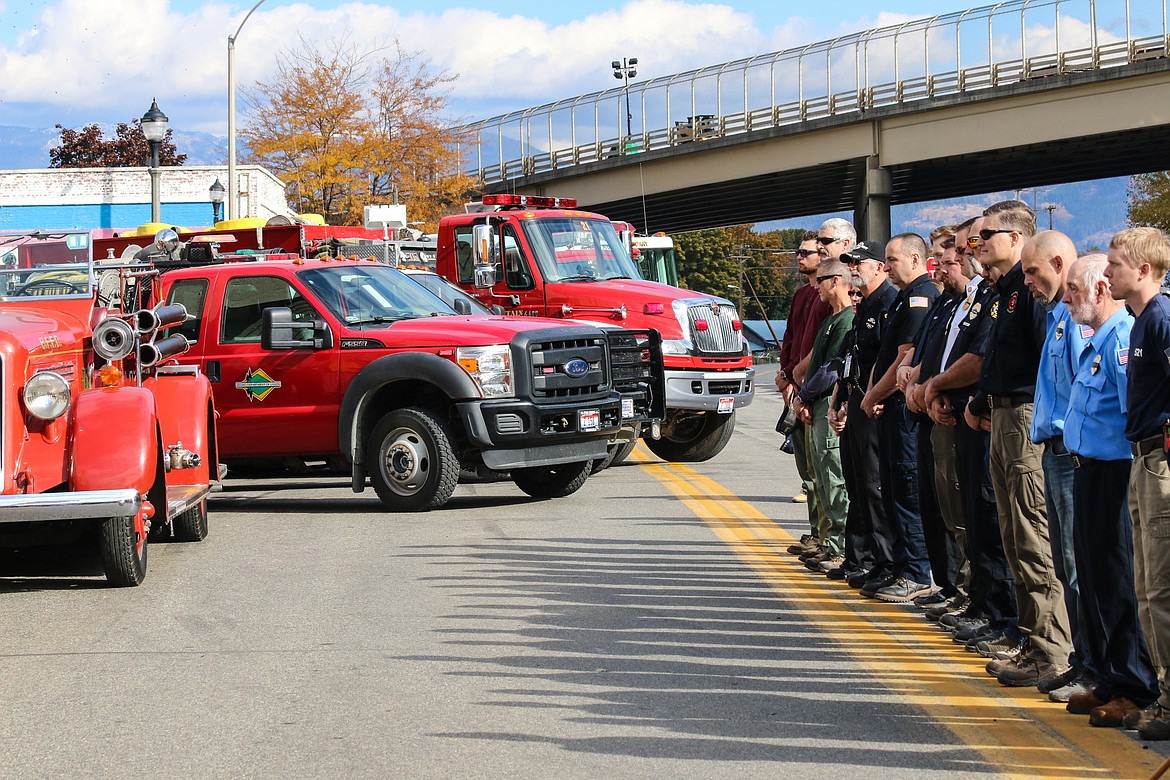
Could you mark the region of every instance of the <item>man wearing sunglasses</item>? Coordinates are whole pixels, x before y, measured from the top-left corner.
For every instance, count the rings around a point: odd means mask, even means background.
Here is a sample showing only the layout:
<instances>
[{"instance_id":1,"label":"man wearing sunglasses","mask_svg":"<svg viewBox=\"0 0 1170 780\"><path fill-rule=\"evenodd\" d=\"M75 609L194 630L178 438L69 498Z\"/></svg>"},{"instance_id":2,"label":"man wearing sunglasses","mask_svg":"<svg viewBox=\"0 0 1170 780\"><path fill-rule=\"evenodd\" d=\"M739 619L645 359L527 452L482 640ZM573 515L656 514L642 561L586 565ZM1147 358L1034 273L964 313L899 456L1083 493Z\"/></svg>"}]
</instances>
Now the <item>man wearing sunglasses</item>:
<instances>
[{"instance_id":1,"label":"man wearing sunglasses","mask_svg":"<svg viewBox=\"0 0 1170 780\"><path fill-rule=\"evenodd\" d=\"M818 251L822 261L826 259L838 259L856 244L856 232L852 224L842 218L832 218L825 221L820 228L816 239Z\"/></svg>"},{"instance_id":2,"label":"man wearing sunglasses","mask_svg":"<svg viewBox=\"0 0 1170 780\"><path fill-rule=\"evenodd\" d=\"M877 423L861 411L861 405L881 343L889 312L897 295L897 289L889 282L884 263L884 243L861 242L840 257L849 265L852 283L862 294L848 339L847 356L843 372L844 381L838 391L844 395L844 403L830 405L830 426L842 436L842 465L850 503L845 532L845 564L837 574L852 587L861 588L872 572L888 573L892 571L896 534L887 518L881 492ZM837 578L834 571L829 571L829 578Z\"/></svg>"},{"instance_id":3,"label":"man wearing sunglasses","mask_svg":"<svg viewBox=\"0 0 1170 780\"><path fill-rule=\"evenodd\" d=\"M1000 299L992 306L993 323L980 380L980 391L967 406L968 425L979 425L978 416L989 414L991 423L989 463L1005 555L1014 577L1019 629L1028 642L1025 651L1004 666L989 663L988 670L1004 686L1047 686L1067 672L1071 641L1062 584L1055 572L1048 526L1041 447L1031 440L1031 426L1041 350L1046 336L1046 311L1026 287L1020 261L1025 243L1035 235L1035 214L1024 202L1011 199L986 208L980 235L983 264L992 267Z\"/></svg>"},{"instance_id":4,"label":"man wearing sunglasses","mask_svg":"<svg viewBox=\"0 0 1170 780\"><path fill-rule=\"evenodd\" d=\"M794 254L798 272L807 279L794 293L787 326L779 356L779 368L775 381L786 402L791 406L804 379L808 356L812 349L817 330L830 313L830 306L819 297L815 280L820 260L816 232L807 231ZM799 541L788 548L789 553L805 558L822 554L817 530L822 524L823 511L819 507L809 455L807 426L798 422L791 436L798 473L801 478L806 499L811 532L802 535Z\"/></svg>"},{"instance_id":5,"label":"man wearing sunglasses","mask_svg":"<svg viewBox=\"0 0 1170 780\"><path fill-rule=\"evenodd\" d=\"M882 579L874 577L861 588L862 595L892 602L906 602L930 592L932 580L920 513L917 453L918 423L907 410L904 395L896 388L896 368L911 350L933 302L940 294L927 273L928 248L922 238L910 232L893 237L887 244L885 255L887 271L891 280L900 290L891 310L868 389L862 401L862 411L877 421L880 453L880 473L886 513L897 533L893 570Z\"/></svg>"}]
</instances>

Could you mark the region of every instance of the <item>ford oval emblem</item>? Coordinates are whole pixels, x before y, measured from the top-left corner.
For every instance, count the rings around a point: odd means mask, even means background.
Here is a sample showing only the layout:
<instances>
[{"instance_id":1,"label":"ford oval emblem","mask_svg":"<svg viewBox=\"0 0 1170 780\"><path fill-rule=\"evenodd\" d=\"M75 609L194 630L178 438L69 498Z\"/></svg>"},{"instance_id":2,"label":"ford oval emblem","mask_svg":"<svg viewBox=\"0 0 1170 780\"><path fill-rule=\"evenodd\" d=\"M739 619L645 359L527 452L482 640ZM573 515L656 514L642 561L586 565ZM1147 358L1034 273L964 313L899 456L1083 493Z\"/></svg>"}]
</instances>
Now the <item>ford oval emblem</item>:
<instances>
[{"instance_id":1,"label":"ford oval emblem","mask_svg":"<svg viewBox=\"0 0 1170 780\"><path fill-rule=\"evenodd\" d=\"M583 359L577 358L573 358L564 364L564 370L567 375L575 378L584 376L589 370L589 363Z\"/></svg>"}]
</instances>

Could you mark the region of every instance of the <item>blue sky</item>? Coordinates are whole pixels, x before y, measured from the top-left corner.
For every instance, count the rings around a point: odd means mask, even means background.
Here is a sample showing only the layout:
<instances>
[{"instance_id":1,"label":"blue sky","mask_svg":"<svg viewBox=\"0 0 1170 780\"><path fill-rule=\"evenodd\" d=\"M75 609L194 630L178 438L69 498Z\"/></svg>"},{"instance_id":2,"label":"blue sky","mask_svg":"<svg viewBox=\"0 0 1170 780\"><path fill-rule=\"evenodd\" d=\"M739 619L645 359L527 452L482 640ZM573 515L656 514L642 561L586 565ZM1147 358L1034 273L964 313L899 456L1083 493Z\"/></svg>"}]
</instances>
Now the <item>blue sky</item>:
<instances>
[{"instance_id":1,"label":"blue sky","mask_svg":"<svg viewBox=\"0 0 1170 780\"><path fill-rule=\"evenodd\" d=\"M960 3L946 7L923 0L901 0L884 7L852 0L801 3L742 0L703 3L686 0L596 0L582 4L562 2L517 3L440 1L366 2L266 0L246 23L236 46L237 83L241 88L271 76L278 51L297 45L299 36L312 42L349 41L362 46L398 38L408 49L422 51L435 67L460 74L450 96L453 113L474 119L613 86L608 62L624 56L638 56L643 79L758 53L774 51L876 26L968 7ZM89 122L111 123L140 117L155 97L175 127L226 135L226 42L254 1L144 0L0 0L0 124L27 127L80 126Z\"/></svg>"}]
</instances>

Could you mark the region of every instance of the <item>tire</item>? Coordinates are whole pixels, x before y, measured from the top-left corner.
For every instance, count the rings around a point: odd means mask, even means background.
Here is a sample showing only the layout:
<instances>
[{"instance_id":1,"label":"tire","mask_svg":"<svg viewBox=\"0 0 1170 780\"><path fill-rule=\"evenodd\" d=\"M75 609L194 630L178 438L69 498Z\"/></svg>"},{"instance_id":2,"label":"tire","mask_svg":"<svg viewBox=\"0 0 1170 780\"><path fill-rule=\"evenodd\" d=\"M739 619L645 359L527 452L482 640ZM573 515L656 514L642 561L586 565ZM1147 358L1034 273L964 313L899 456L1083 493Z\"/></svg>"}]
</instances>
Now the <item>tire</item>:
<instances>
[{"instance_id":1,"label":"tire","mask_svg":"<svg viewBox=\"0 0 1170 780\"><path fill-rule=\"evenodd\" d=\"M677 416L669 427L664 427L662 438L656 440L649 437L644 438L645 445L656 455L667 462L689 463L706 461L718 454L730 439L735 427L735 414L718 414L711 411L699 414Z\"/></svg>"},{"instance_id":2,"label":"tire","mask_svg":"<svg viewBox=\"0 0 1170 780\"><path fill-rule=\"evenodd\" d=\"M460 465L451 442L451 437L445 426L431 411L420 408L405 408L388 413L376 424L367 442L368 469L372 485L385 506L392 511L423 511L441 507L449 500L458 482Z\"/></svg>"},{"instance_id":3,"label":"tire","mask_svg":"<svg viewBox=\"0 0 1170 780\"><path fill-rule=\"evenodd\" d=\"M579 462L511 470L512 481L525 493L536 498L559 498L568 496L577 491L585 482L592 472L593 460Z\"/></svg>"},{"instance_id":4,"label":"tire","mask_svg":"<svg viewBox=\"0 0 1170 780\"><path fill-rule=\"evenodd\" d=\"M180 542L196 542L204 540L208 533L208 517L206 500L202 500L195 506L176 516L172 522L174 540Z\"/></svg>"},{"instance_id":5,"label":"tire","mask_svg":"<svg viewBox=\"0 0 1170 780\"><path fill-rule=\"evenodd\" d=\"M115 587L127 587L140 585L145 576L147 565L147 539L145 533L139 534L135 528L135 517L112 517L102 522L99 535L99 543L105 574L109 583Z\"/></svg>"},{"instance_id":6,"label":"tire","mask_svg":"<svg viewBox=\"0 0 1170 780\"><path fill-rule=\"evenodd\" d=\"M613 456L609 466L615 466L619 465L626 460L636 446L638 441L636 438L618 446L617 450Z\"/></svg>"}]
</instances>

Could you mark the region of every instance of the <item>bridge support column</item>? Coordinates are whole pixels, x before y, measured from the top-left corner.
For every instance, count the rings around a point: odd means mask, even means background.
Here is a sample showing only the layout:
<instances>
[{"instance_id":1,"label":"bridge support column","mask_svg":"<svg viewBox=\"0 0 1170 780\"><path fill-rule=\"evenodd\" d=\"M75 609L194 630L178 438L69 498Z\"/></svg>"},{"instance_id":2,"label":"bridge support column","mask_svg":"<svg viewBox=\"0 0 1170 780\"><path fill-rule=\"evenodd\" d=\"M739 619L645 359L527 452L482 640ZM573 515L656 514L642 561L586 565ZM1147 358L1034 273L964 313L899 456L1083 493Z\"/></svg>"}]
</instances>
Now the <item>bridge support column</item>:
<instances>
[{"instance_id":1,"label":"bridge support column","mask_svg":"<svg viewBox=\"0 0 1170 780\"><path fill-rule=\"evenodd\" d=\"M886 241L891 235L891 219L890 204L892 193L892 180L889 172L880 166L876 157L872 156L867 159L867 169L864 186L864 191L860 193L854 215L854 225L858 233L858 240Z\"/></svg>"}]
</instances>

